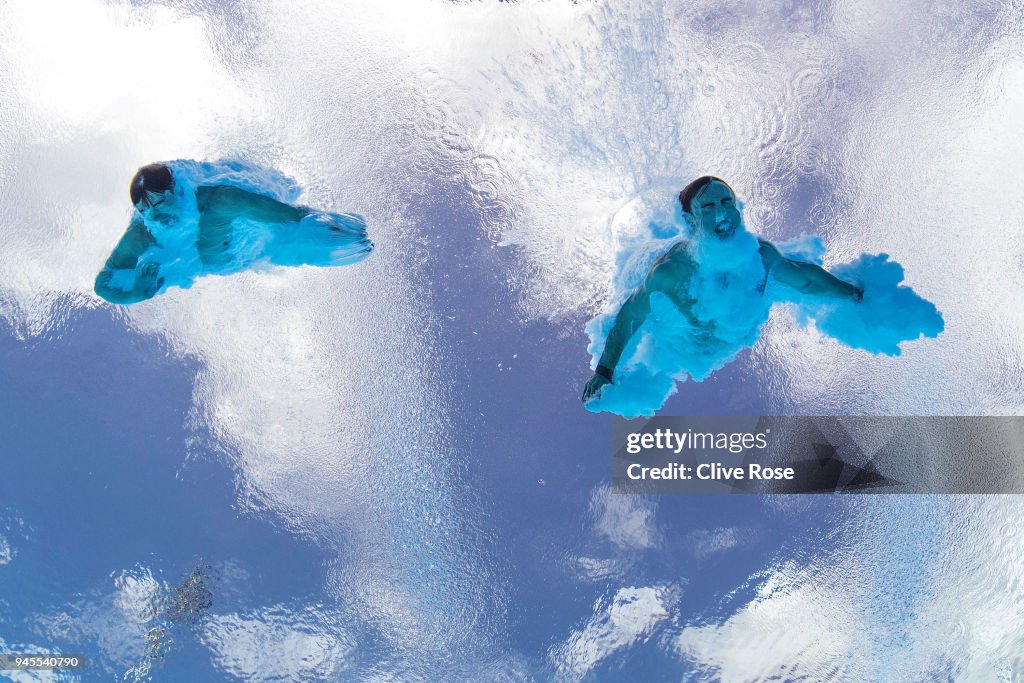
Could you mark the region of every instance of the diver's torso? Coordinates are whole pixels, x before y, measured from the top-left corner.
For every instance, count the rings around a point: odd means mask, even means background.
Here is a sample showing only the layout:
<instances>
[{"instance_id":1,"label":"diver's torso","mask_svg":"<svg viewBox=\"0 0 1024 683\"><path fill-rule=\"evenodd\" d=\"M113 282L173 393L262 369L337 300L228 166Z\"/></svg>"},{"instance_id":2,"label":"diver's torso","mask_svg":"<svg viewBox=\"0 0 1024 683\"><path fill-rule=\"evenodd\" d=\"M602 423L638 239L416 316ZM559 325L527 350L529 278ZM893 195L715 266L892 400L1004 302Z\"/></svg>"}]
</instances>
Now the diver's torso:
<instances>
[{"instance_id":1,"label":"diver's torso","mask_svg":"<svg viewBox=\"0 0 1024 683\"><path fill-rule=\"evenodd\" d=\"M671 310L656 302L657 296L652 297L652 312L657 316L681 316L687 319L685 327L698 328L700 336L706 338L709 327L714 330L715 336L725 342L744 341L757 334L766 319L770 301L763 295L768 274L759 252L756 239L747 232L745 238L716 249L714 244L710 249L693 242L683 243L664 255L652 274L653 293L662 293L672 304ZM681 321L673 321L671 326L679 328ZM691 317L698 322L695 326Z\"/></svg>"}]
</instances>

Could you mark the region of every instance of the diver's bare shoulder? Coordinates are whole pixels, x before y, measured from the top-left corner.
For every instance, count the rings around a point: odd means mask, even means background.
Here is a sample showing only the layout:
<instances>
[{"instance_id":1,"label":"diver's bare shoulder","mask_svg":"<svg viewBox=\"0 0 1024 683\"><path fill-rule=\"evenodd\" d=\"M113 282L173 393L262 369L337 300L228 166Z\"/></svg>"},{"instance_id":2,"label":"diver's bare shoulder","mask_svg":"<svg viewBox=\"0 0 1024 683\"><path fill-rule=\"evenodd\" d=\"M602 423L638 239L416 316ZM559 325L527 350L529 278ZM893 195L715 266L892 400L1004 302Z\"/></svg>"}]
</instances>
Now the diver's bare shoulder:
<instances>
[{"instance_id":1,"label":"diver's bare shoulder","mask_svg":"<svg viewBox=\"0 0 1024 683\"><path fill-rule=\"evenodd\" d=\"M664 293L675 299L688 290L690 281L697 269L697 265L690 253L687 241L680 241L672 247L655 261L645 282L645 288L648 292L659 291Z\"/></svg>"},{"instance_id":2,"label":"diver's bare shoulder","mask_svg":"<svg viewBox=\"0 0 1024 683\"><path fill-rule=\"evenodd\" d=\"M295 206L275 200L271 197L229 185L212 185L198 187L196 191L197 202L201 215L208 214L222 220L231 220L238 217L273 223L296 223L309 214L311 210L306 207Z\"/></svg>"},{"instance_id":3,"label":"diver's bare shoulder","mask_svg":"<svg viewBox=\"0 0 1024 683\"><path fill-rule=\"evenodd\" d=\"M196 188L195 192L197 207L201 215L206 214L226 214L231 213L232 208L233 190L236 189L229 186L217 185L201 185Z\"/></svg>"}]
</instances>

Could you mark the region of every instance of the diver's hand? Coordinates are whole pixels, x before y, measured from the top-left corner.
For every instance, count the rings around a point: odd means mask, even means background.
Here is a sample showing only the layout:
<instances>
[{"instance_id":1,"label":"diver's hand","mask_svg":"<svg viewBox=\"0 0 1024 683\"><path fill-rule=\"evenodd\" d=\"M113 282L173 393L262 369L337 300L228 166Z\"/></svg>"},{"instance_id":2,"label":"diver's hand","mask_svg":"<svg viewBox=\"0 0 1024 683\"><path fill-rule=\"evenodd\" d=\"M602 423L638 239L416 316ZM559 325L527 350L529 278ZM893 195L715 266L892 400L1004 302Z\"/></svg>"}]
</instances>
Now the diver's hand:
<instances>
[{"instance_id":1,"label":"diver's hand","mask_svg":"<svg viewBox=\"0 0 1024 683\"><path fill-rule=\"evenodd\" d=\"M582 402L585 404L597 398L600 394L605 386L611 384L611 380L600 374L595 373L586 384L582 397Z\"/></svg>"},{"instance_id":2,"label":"diver's hand","mask_svg":"<svg viewBox=\"0 0 1024 683\"><path fill-rule=\"evenodd\" d=\"M140 266L136 275L134 286L135 294L144 299L148 299L155 295L160 289L164 283L164 279L159 277L159 263L148 262Z\"/></svg>"}]
</instances>

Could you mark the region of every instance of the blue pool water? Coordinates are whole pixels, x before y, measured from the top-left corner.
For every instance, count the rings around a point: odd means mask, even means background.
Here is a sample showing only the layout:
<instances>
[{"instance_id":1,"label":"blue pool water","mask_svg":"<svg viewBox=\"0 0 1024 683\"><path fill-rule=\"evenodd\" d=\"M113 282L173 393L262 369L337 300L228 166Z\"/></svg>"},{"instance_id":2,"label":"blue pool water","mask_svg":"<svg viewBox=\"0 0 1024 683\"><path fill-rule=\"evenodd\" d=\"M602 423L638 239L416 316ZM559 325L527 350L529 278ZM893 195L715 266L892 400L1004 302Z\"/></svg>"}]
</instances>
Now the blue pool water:
<instances>
[{"instance_id":1,"label":"blue pool water","mask_svg":"<svg viewBox=\"0 0 1024 683\"><path fill-rule=\"evenodd\" d=\"M887 253L904 268L905 283L943 312L944 332L889 356L843 346L789 310L772 311L757 342L702 382L687 382L664 403L662 414L1017 414L1024 403L1020 247L1024 70L1019 10L1002 3L793 3L775 8L716 2L504 3L193 2L13 1L0 4L0 537L0 651L85 653L88 669L64 674L0 672L10 680L303 681L509 681L1012 680L1024 667L1024 623L1019 615L1022 509L1014 497L863 496L761 497L622 496L610 492L610 417L587 412L579 402L590 359L585 326L613 299L617 257L646 230L643 213L702 172L726 176L744 200L750 230L782 244L803 234L822 235L829 269L868 253ZM345 268L283 267L199 279L127 308L107 305L92 293L93 279L131 217L127 182L152 159L242 159L297 179L301 204L364 216L376 247L371 259ZM173 55L173 67L155 73L152 55Z\"/></svg>"}]
</instances>

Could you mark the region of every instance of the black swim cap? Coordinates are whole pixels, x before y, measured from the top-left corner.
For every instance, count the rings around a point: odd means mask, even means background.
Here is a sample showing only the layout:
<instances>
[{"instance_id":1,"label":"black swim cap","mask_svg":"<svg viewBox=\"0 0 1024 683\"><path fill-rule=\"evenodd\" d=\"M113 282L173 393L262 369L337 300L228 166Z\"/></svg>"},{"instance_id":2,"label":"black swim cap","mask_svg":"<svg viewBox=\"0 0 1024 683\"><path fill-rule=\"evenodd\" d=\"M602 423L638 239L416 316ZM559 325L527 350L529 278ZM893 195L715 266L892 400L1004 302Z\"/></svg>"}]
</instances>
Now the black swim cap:
<instances>
[{"instance_id":1,"label":"black swim cap","mask_svg":"<svg viewBox=\"0 0 1024 683\"><path fill-rule=\"evenodd\" d=\"M130 187L130 197L133 205L137 205L145 196L146 192L162 193L173 188L174 180L170 169L165 164L150 164L139 169L132 180Z\"/></svg>"},{"instance_id":2,"label":"black swim cap","mask_svg":"<svg viewBox=\"0 0 1024 683\"><path fill-rule=\"evenodd\" d=\"M692 209L691 202L705 187L713 181L717 181L725 185L735 196L735 192L727 182L720 178L715 176L706 175L698 178L686 186L679 194L678 198L685 213L692 213Z\"/></svg>"}]
</instances>

